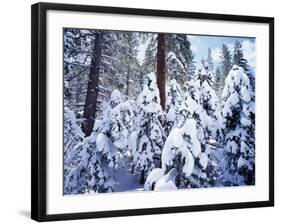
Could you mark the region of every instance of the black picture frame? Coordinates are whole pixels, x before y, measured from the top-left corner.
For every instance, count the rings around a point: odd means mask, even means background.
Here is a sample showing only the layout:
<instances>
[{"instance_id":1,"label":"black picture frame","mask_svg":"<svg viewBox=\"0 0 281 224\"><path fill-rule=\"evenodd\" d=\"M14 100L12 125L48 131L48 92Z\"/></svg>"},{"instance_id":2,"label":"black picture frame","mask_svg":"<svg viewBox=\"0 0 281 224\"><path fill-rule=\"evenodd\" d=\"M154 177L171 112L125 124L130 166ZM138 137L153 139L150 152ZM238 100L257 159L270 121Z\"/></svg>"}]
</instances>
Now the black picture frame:
<instances>
[{"instance_id":1,"label":"black picture frame","mask_svg":"<svg viewBox=\"0 0 281 224\"><path fill-rule=\"evenodd\" d=\"M31 42L32 40L31 49L31 94L32 98L31 113L32 140L31 165L31 218L37 221L48 221L78 219L126 216L171 213L200 211L245 208L263 207L274 206L274 18L268 17L261 17L219 14L201 13L177 11L170 11L143 9L110 7L95 6L66 4L43 3L32 4L31 23ZM269 24L269 119L268 123L269 127L269 200L265 201L261 201L237 203L213 204L203 205L153 208L94 212L73 213L63 214L54 214L50 215L46 213L46 146L47 142L46 133L47 124L46 99L47 94L46 81L46 31L46 14L48 10L57 10L81 12L86 12L88 13L95 12L116 14L164 17L171 17L223 21L246 22Z\"/></svg>"}]
</instances>

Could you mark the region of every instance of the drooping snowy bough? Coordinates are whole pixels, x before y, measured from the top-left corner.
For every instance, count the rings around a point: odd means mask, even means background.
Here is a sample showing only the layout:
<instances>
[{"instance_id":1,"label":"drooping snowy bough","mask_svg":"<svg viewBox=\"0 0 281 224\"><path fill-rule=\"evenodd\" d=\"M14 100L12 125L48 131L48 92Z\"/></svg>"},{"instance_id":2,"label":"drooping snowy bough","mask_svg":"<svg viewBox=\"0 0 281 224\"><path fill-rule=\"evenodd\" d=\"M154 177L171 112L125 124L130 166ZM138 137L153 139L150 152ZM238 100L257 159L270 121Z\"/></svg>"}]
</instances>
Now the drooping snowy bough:
<instances>
[{"instance_id":1,"label":"drooping snowy bough","mask_svg":"<svg viewBox=\"0 0 281 224\"><path fill-rule=\"evenodd\" d=\"M153 190L160 190L180 188L186 188L190 186L190 179L194 173L200 172L195 165L195 160L198 160L204 170L207 165L207 157L205 153L201 152L201 146L197 136L198 135L197 131L196 122L194 119L187 119L184 125L180 128L173 128L168 137L163 148L161 160L162 162L162 168L160 169L153 170L150 175L149 175L145 184L145 189Z\"/></svg>"}]
</instances>

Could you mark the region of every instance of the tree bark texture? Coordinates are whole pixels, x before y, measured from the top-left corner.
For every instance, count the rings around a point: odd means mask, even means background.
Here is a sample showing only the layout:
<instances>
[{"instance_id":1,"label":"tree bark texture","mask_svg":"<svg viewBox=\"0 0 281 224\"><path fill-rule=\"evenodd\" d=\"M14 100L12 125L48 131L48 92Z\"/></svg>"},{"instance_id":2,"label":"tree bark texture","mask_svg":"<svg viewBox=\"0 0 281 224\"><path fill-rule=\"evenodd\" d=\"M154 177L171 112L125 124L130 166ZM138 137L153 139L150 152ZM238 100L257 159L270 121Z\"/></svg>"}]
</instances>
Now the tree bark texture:
<instances>
[{"instance_id":1,"label":"tree bark texture","mask_svg":"<svg viewBox=\"0 0 281 224\"><path fill-rule=\"evenodd\" d=\"M93 51L93 57L91 63L90 71L88 77L89 78L88 83L86 98L86 100L84 108L84 113L83 115L84 121L82 124L82 129L85 134L86 137L91 135L94 126L96 113L97 109L97 102L99 91L99 76L101 60L101 55L102 51L101 47L102 43L102 33L96 33L95 36L95 43Z\"/></svg>"},{"instance_id":2,"label":"tree bark texture","mask_svg":"<svg viewBox=\"0 0 281 224\"><path fill-rule=\"evenodd\" d=\"M160 98L160 103L163 110L165 110L165 69L165 34L161 33L158 34L157 45L157 85L159 90Z\"/></svg>"}]
</instances>

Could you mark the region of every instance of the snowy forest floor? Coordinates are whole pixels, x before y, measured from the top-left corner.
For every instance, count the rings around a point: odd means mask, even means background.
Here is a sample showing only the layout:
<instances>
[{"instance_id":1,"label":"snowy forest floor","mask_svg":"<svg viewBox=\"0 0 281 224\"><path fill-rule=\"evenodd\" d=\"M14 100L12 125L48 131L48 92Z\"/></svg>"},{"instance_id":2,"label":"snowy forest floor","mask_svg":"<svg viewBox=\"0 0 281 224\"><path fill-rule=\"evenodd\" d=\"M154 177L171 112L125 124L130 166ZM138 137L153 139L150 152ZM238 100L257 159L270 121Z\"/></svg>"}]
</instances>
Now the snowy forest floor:
<instances>
[{"instance_id":1,"label":"snowy forest floor","mask_svg":"<svg viewBox=\"0 0 281 224\"><path fill-rule=\"evenodd\" d=\"M137 175L131 174L131 166L128 158L125 158L124 161L124 166L123 166L116 171L114 175L114 179L116 180L116 185L115 183L114 188L115 192L121 192L138 191L142 191L144 190L143 185L139 184L139 176Z\"/></svg>"},{"instance_id":2,"label":"snowy forest floor","mask_svg":"<svg viewBox=\"0 0 281 224\"><path fill-rule=\"evenodd\" d=\"M117 192L127 192L140 191L144 191L144 185L139 184L139 175L132 174L131 171L131 163L129 158L125 157L123 162L123 166L117 169L114 174L114 178L116 182L114 186L114 191ZM217 147L211 146L212 150L214 150L214 154L218 163L223 159L223 148L219 147ZM222 186L222 184L218 182L216 187Z\"/></svg>"}]
</instances>

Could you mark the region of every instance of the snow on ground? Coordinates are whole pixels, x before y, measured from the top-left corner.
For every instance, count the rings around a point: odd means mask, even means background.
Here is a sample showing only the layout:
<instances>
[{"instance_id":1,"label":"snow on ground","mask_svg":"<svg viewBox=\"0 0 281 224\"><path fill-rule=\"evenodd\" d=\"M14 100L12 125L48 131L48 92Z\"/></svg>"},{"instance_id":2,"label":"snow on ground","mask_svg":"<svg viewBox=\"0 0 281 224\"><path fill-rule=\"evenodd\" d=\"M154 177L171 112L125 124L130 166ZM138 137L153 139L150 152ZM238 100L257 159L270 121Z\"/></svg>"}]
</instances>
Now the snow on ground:
<instances>
[{"instance_id":1,"label":"snow on ground","mask_svg":"<svg viewBox=\"0 0 281 224\"><path fill-rule=\"evenodd\" d=\"M131 167L128 158L125 158L124 165L122 168L117 169L117 170L114 175L114 177L117 183L114 186L114 187L115 192L119 192L138 191L142 191L144 190L144 186L140 184L139 183L139 178L137 175L131 174Z\"/></svg>"}]
</instances>

